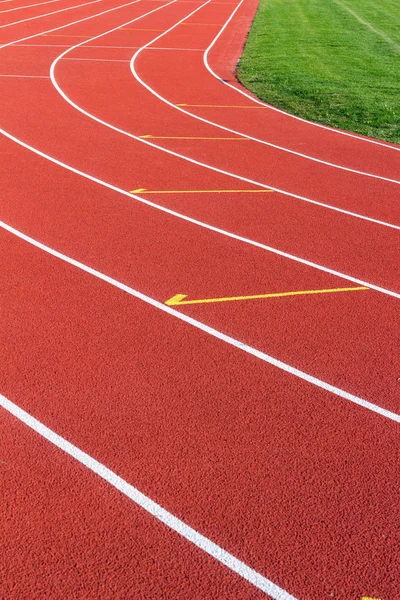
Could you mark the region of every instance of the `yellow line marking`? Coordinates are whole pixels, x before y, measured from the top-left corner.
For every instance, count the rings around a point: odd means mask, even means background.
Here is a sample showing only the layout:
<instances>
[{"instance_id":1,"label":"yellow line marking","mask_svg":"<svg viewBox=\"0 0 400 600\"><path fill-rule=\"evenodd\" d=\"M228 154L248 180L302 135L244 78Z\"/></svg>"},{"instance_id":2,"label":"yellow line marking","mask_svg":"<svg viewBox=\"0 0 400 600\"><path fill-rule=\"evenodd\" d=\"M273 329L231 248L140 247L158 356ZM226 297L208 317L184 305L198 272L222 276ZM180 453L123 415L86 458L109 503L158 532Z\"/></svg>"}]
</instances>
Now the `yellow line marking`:
<instances>
[{"instance_id":1,"label":"yellow line marking","mask_svg":"<svg viewBox=\"0 0 400 600\"><path fill-rule=\"evenodd\" d=\"M178 294L164 302L169 306L183 305L196 304L211 303L244 300L262 299L280 297L329 293L346 292L370 289L366 287L353 287L349 288L323 289L319 290L297 291L278 293L263 294L248 296L225 297L195 300L184 300L188 295Z\"/></svg>"},{"instance_id":2,"label":"yellow line marking","mask_svg":"<svg viewBox=\"0 0 400 600\"><path fill-rule=\"evenodd\" d=\"M360 600L381 600L378 598L366 597L362 597L362 599Z\"/></svg>"},{"instance_id":3,"label":"yellow line marking","mask_svg":"<svg viewBox=\"0 0 400 600\"><path fill-rule=\"evenodd\" d=\"M203 104L199 105L195 104L185 104L179 103L181 104L176 104L176 106L183 107L197 107L218 108L230 108L251 109L264 109L269 107L259 106L235 105L207 105Z\"/></svg>"},{"instance_id":4,"label":"yellow line marking","mask_svg":"<svg viewBox=\"0 0 400 600\"><path fill-rule=\"evenodd\" d=\"M68 37L81 38L90 39L90 36L73 35L65 34L40 34L40 36L45 37Z\"/></svg>"},{"instance_id":5,"label":"yellow line marking","mask_svg":"<svg viewBox=\"0 0 400 600\"><path fill-rule=\"evenodd\" d=\"M217 190L148 190L145 188L138 188L130 191L129 193L136 194L140 193L143 194L186 194L209 193L269 193L274 192L274 190L264 189L240 190L235 189L231 190L215 189Z\"/></svg>"},{"instance_id":6,"label":"yellow line marking","mask_svg":"<svg viewBox=\"0 0 400 600\"><path fill-rule=\"evenodd\" d=\"M138 136L142 139L170 139L193 140L247 140L251 139L247 137L205 137L183 136L159 136L147 135Z\"/></svg>"},{"instance_id":7,"label":"yellow line marking","mask_svg":"<svg viewBox=\"0 0 400 600\"><path fill-rule=\"evenodd\" d=\"M123 28L119 30L122 31L150 31L159 32L163 32L166 30L154 29L136 28Z\"/></svg>"}]
</instances>

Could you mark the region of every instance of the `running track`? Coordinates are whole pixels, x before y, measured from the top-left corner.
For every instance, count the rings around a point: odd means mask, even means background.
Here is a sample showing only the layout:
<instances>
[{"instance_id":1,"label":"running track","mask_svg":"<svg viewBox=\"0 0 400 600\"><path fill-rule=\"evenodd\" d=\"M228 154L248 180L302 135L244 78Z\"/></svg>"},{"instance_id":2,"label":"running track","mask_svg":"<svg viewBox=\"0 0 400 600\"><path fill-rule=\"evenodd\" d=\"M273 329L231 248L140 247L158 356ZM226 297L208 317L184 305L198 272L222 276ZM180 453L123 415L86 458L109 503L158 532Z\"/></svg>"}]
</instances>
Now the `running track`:
<instances>
[{"instance_id":1,"label":"running track","mask_svg":"<svg viewBox=\"0 0 400 600\"><path fill-rule=\"evenodd\" d=\"M261 103L238 85L232 74L256 8L257 1L192 0L80 1L0 1L0 37L1 319L0 466L3 495L0 595L4 599L114 598L333 600L399 600L399 569L400 283L400 147L307 123ZM343 291L188 304L186 301L339 289ZM165 302L179 294L181 303Z\"/></svg>"}]
</instances>

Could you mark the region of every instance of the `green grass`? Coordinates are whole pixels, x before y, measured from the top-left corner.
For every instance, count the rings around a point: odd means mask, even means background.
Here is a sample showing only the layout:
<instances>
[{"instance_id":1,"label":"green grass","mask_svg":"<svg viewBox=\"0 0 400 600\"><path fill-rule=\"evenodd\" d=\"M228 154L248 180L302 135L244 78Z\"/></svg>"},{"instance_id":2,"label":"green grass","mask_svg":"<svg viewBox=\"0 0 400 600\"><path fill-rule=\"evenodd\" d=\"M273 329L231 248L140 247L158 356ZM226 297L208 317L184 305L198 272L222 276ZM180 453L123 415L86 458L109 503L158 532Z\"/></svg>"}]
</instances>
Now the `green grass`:
<instances>
[{"instance_id":1,"label":"green grass","mask_svg":"<svg viewBox=\"0 0 400 600\"><path fill-rule=\"evenodd\" d=\"M237 69L239 80L263 100L300 117L343 129L394 142L400 143L400 0L262 0Z\"/></svg>"}]
</instances>

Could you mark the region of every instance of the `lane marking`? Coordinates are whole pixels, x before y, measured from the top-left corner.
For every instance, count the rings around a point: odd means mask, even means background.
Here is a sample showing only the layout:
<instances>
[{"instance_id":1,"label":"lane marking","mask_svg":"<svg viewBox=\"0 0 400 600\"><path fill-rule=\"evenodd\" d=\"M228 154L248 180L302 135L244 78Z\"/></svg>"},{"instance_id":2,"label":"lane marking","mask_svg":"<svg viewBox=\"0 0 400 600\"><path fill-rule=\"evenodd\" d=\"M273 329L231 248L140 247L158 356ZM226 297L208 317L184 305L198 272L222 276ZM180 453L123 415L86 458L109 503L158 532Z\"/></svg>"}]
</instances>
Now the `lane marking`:
<instances>
[{"instance_id":1,"label":"lane marking","mask_svg":"<svg viewBox=\"0 0 400 600\"><path fill-rule=\"evenodd\" d=\"M29 21L53 15L58 13L63 12L86 6L103 1L101 0L90 0L92 1L78 5L58 10L53 12L32 17L24 19L14 22L6 24L0 25L0 29L8 27Z\"/></svg>"},{"instance_id":2,"label":"lane marking","mask_svg":"<svg viewBox=\"0 0 400 600\"><path fill-rule=\"evenodd\" d=\"M349 13L359 22L368 28L373 32L379 36L395 49L398 53L400 50L400 46L396 43L388 36L383 32L379 30L374 28L369 22L363 19L355 12L338 0L332 0L337 4Z\"/></svg>"},{"instance_id":3,"label":"lane marking","mask_svg":"<svg viewBox=\"0 0 400 600\"><path fill-rule=\"evenodd\" d=\"M122 5L88 16L59 26L48 30L37 33L2 44L0 44L0 50L7 47L19 44L24 41L32 39L40 36L44 36L52 32L67 28L71 26L103 15L120 9L125 7L130 6L140 1L141 0L132 0L132 1ZM95 0L100 1L102 0Z\"/></svg>"},{"instance_id":4,"label":"lane marking","mask_svg":"<svg viewBox=\"0 0 400 600\"><path fill-rule=\"evenodd\" d=\"M207 299L191 300L184 300L188 296L183 294L177 294L164 303L168 306L172 306L225 302L250 300L259 299L264 299L293 296L331 293L346 292L363 290L367 290L370 288L364 287L339 288L302 291L295 291L289 292L264 294L245 296L227 297L223 297Z\"/></svg>"},{"instance_id":5,"label":"lane marking","mask_svg":"<svg viewBox=\"0 0 400 600\"><path fill-rule=\"evenodd\" d=\"M379 292L400 300L400 293L398 293L354 277L294 255L288 253L273 247L214 226L188 216L153 202L116 186L73 167L39 150L17 138L0 127L0 133L12 141L51 162L60 166L65 169L108 189L118 192L118 193L145 205L177 218L205 229L263 250L295 262L338 277L356 284L367 287ZM171 0L171 4L177 0Z\"/></svg>"},{"instance_id":6,"label":"lane marking","mask_svg":"<svg viewBox=\"0 0 400 600\"><path fill-rule=\"evenodd\" d=\"M180 104L176 104L176 106L181 107L195 107L216 108L230 108L251 109L263 109L267 107L259 106L235 105L220 105L198 104L192 104L178 103Z\"/></svg>"},{"instance_id":7,"label":"lane marking","mask_svg":"<svg viewBox=\"0 0 400 600\"><path fill-rule=\"evenodd\" d=\"M261 105L272 111L285 115L286 117L294 119L311 126L320 128L332 133L355 139L362 142L366 142L375 145L381 146L389 150L400 151L400 146L391 145L388 143L357 135L353 133L344 131L327 126L319 123L313 122L289 113L283 110L268 104L251 95L246 91L226 81L214 72L208 62L208 56L210 51L221 36L245 0L241 0L229 17L220 31L205 51L203 59L204 64L209 73L222 84L226 86L257 104ZM267 143L263 140L256 140L262 143ZM326 163L332 165L334 163ZM335 165L339 168L341 166Z\"/></svg>"},{"instance_id":8,"label":"lane marking","mask_svg":"<svg viewBox=\"0 0 400 600\"><path fill-rule=\"evenodd\" d=\"M0 14L2 14L10 12L33 7L39 6L50 3L58 2L61 0L47 0L46 2L42 2L38 4L27 5L25 6L21 6L5 10L0 11Z\"/></svg>"},{"instance_id":9,"label":"lane marking","mask_svg":"<svg viewBox=\"0 0 400 600\"><path fill-rule=\"evenodd\" d=\"M305 202L370 222L398 230L400 230L400 226L375 219L323 203L267 185L226 171L196 160L163 147L156 144L147 139L143 139L112 125L90 113L79 106L69 98L59 85L55 77L55 68L58 62L66 56L71 51L88 43L88 41L93 41L118 30L121 26L118 26L91 38L90 40L81 42L67 49L54 60L50 69L50 77L53 84L56 89L63 98L67 102L77 110L88 117L105 126L126 136L146 144L170 155L178 157L193 164L198 165L211 170L260 187L274 190ZM141 80L137 74L133 63L135 59L141 51L148 48L149 43L140 48L137 53L133 56L131 63L131 70L135 77L146 89L150 89L157 98L158 94L152 90ZM202 8L204 4L190 13L187 18ZM131 20L124 24L123 23L122 27L135 21ZM158 36L152 43L162 36Z\"/></svg>"},{"instance_id":10,"label":"lane marking","mask_svg":"<svg viewBox=\"0 0 400 600\"><path fill-rule=\"evenodd\" d=\"M119 281L60 252L34 239L0 220L0 227L10 233L52 256L79 269L144 302L182 321L207 334L267 363L308 383L389 419L400 424L400 415L339 388L300 370L261 351L214 328L140 292Z\"/></svg>"},{"instance_id":11,"label":"lane marking","mask_svg":"<svg viewBox=\"0 0 400 600\"><path fill-rule=\"evenodd\" d=\"M188 136L163 136L147 135L138 136L142 139L167 139L190 140L210 140L214 141L241 140L247 140L250 138L242 137L210 137Z\"/></svg>"},{"instance_id":12,"label":"lane marking","mask_svg":"<svg viewBox=\"0 0 400 600\"><path fill-rule=\"evenodd\" d=\"M238 575L276 600L296 600L293 596L256 571L191 527L151 499L94 458L71 443L5 397L0 394L0 406L42 437L100 477L156 519Z\"/></svg>"},{"instance_id":13,"label":"lane marking","mask_svg":"<svg viewBox=\"0 0 400 600\"><path fill-rule=\"evenodd\" d=\"M36 34L39 36L39 35L42 37L64 37L81 38L90 39L90 36L77 35L65 34L51 34L44 33L40 34Z\"/></svg>"},{"instance_id":14,"label":"lane marking","mask_svg":"<svg viewBox=\"0 0 400 600\"><path fill-rule=\"evenodd\" d=\"M362 599L360 600L381 600L378 598L366 597L362 597Z\"/></svg>"},{"instance_id":15,"label":"lane marking","mask_svg":"<svg viewBox=\"0 0 400 600\"><path fill-rule=\"evenodd\" d=\"M180 107L175 105L157 92L140 77L135 67L135 62L140 53L177 27L184 21L189 18L198 11L208 5L206 1L203 5L197 8L163 33L147 43L135 53L131 60L131 71L136 80L146 89L157 98L169 106L195 119L236 135L243 135L243 132L238 131L218 124L210 120L195 114ZM252 140L262 144L293 155L321 164L359 175L364 175L376 179L387 181L399 185L400 181L360 171L318 159L302 153L250 136ZM330 205L319 203L327 208L331 208ZM277 191L279 190L270 185L268 187ZM292 194L294 198L300 196ZM360 214L357 218L363 218ZM356 216L355 212L350 214ZM394 228L400 229L398 226Z\"/></svg>"},{"instance_id":16,"label":"lane marking","mask_svg":"<svg viewBox=\"0 0 400 600\"><path fill-rule=\"evenodd\" d=\"M50 77L53 84L57 91L64 99L67 102L77 110L93 120L105 126L126 136L141 142L168 154L179 158L188 162L228 176L262 188L270 189L313 205L318 206L343 214L400 231L400 226L396 225L355 213L302 196L285 191L279 188L249 179L212 166L158 145L147 139L143 139L113 125L112 125L90 113L73 102L62 89L58 83L55 76L55 68L58 62L65 57L68 53L88 43L83 41L67 49L54 60L50 69ZM169 102L163 99L140 79L134 67L134 62L140 52L148 48L149 44L154 42L162 36L159 36L151 42L142 47L136 52L131 61L131 70L134 76L145 88L150 90L154 95L169 104ZM122 26L119 26L91 38L89 41L93 41L117 30ZM210 0L193 11L183 19L187 18L205 6ZM135 20L125 23L128 24ZM173 29L178 23L170 29ZM177 109L183 111L183 109Z\"/></svg>"},{"instance_id":17,"label":"lane marking","mask_svg":"<svg viewBox=\"0 0 400 600\"><path fill-rule=\"evenodd\" d=\"M121 31L145 31L158 32L163 31L165 30L159 29L140 28L117 28Z\"/></svg>"},{"instance_id":18,"label":"lane marking","mask_svg":"<svg viewBox=\"0 0 400 600\"><path fill-rule=\"evenodd\" d=\"M195 119L228 132L241 136L243 132L227 127L193 113L184 109L182 104L180 105L174 104L159 94L137 74L134 64L136 59L139 54L183 22L193 14L209 3L205 3L186 17L182 19L163 33L151 41L146 44L136 52L131 61L131 70L136 80L140 83L151 93L163 102L181 112ZM304 153L299 152L252 136L246 136L254 141L261 144L295 156L334 168L359 175L366 176L371 178L385 181L399 185L399 180L381 176L350 168L317 158ZM259 102L257 106L248 106L244 107L239 105L235 108L269 108L263 103ZM207 49L204 55L203 61L206 60ZM231 108L234 106L226 106L226 108ZM226 25L226 23L220 32L220 34ZM219 108L225 108L222 104ZM198 107L203 105L192 105Z\"/></svg>"},{"instance_id":19,"label":"lane marking","mask_svg":"<svg viewBox=\"0 0 400 600\"><path fill-rule=\"evenodd\" d=\"M192 194L213 193L217 194L226 193L267 193L274 192L274 190L262 189L240 190L236 189L230 190L223 189L205 190L148 190L145 188L138 188L129 192L132 194L138 193L143 194Z\"/></svg>"}]
</instances>

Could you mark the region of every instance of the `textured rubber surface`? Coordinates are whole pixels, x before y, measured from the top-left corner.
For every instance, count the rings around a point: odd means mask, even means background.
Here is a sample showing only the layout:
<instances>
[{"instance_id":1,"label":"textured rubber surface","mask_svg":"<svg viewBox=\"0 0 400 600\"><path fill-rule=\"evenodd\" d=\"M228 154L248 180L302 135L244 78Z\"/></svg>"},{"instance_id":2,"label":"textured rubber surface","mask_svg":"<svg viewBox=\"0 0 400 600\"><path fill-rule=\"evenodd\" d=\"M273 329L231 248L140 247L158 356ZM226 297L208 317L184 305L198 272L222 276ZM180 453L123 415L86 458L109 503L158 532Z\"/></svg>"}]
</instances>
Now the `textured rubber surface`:
<instances>
[{"instance_id":1,"label":"textured rubber surface","mask_svg":"<svg viewBox=\"0 0 400 600\"><path fill-rule=\"evenodd\" d=\"M399 586L399 423L278 368L223 341L227 336L330 385L400 415L399 300L384 291L400 293L399 230L303 200L298 196L399 227L399 185L400 169L398 148L324 129L260 105L219 81L204 67L203 54L238 5L224 1L126 2L104 1L0 29L0 141L1 221L39 242L163 304L178 293L190 300L355 287L346 276L384 289L174 306L205 327L196 328L1 229L1 394L152 499L169 512L280 588L273 599L397 600ZM0 596L9 599L64 598L212 598L253 599L267 595L166 525L4 410L0 411L0 464L4 499ZM211 49L207 60L217 75L242 91L232 75L257 3L245 0ZM0 14L0 25L81 4L63 0L57 3ZM132 58L136 51L170 29L166 34ZM185 114L172 104L209 121L214 125ZM221 333L221 340L207 333L207 326ZM164 206L192 220L161 211ZM244 138L250 135L281 148ZM2 7L23 7L23 2L10 2ZM268 250L264 246L292 255L293 259ZM240 132L233 135L217 125Z\"/></svg>"}]
</instances>

